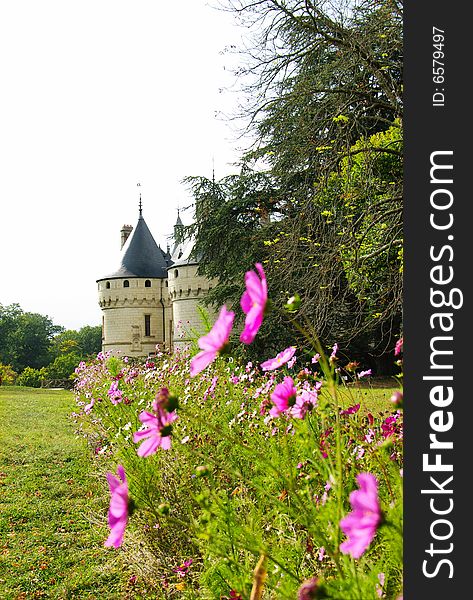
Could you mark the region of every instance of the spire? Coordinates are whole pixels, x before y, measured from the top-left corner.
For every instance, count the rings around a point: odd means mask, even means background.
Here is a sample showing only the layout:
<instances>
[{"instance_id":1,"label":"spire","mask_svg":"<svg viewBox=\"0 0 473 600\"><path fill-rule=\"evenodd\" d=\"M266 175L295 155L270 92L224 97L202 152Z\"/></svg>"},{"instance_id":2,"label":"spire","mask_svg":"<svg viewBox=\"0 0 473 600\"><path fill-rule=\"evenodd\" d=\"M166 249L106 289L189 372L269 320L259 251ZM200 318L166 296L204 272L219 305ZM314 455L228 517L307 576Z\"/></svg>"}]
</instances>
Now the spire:
<instances>
[{"instance_id":1,"label":"spire","mask_svg":"<svg viewBox=\"0 0 473 600\"><path fill-rule=\"evenodd\" d=\"M177 211L177 217L176 221L175 226L181 226L183 225L182 221L180 217L180 210L178 206Z\"/></svg>"},{"instance_id":2,"label":"spire","mask_svg":"<svg viewBox=\"0 0 473 600\"><path fill-rule=\"evenodd\" d=\"M183 230L184 226L180 217L180 210L178 207L177 212L177 217L175 225L174 224L173 239L174 243L172 253L173 254L179 244L183 242Z\"/></svg>"},{"instance_id":3,"label":"spire","mask_svg":"<svg viewBox=\"0 0 473 600\"><path fill-rule=\"evenodd\" d=\"M139 199L139 217L142 217L142 203L141 196L141 192L140 190ZM137 187L141 187L141 183L137 183Z\"/></svg>"}]
</instances>

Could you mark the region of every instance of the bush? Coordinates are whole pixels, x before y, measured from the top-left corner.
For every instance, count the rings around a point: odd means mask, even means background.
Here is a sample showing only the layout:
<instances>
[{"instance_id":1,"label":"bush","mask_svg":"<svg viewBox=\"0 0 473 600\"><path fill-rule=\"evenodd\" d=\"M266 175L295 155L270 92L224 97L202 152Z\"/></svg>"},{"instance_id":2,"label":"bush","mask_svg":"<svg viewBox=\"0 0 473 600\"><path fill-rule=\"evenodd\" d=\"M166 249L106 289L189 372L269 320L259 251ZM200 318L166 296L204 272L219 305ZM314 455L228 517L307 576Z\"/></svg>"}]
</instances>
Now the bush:
<instances>
[{"instance_id":1,"label":"bush","mask_svg":"<svg viewBox=\"0 0 473 600\"><path fill-rule=\"evenodd\" d=\"M47 378L54 379L68 379L74 372L81 359L78 355L71 353L69 354L64 354L57 357L55 359L47 368Z\"/></svg>"},{"instance_id":2,"label":"bush","mask_svg":"<svg viewBox=\"0 0 473 600\"><path fill-rule=\"evenodd\" d=\"M231 356L219 358L196 378L189 377L189 354L181 351L172 356L162 355L144 365L131 365L112 356L108 363L104 356L79 370L76 388L78 426L94 447L97 468L104 476L106 469L115 472L118 463L124 467L134 508L123 542L136 570L148 578L162 598L173 598L178 591L186 598L247 598L261 577L266 598L295 598L301 586L316 586L327 598L376 600L379 596L395 599L402 590L402 413L396 406L373 416L364 405L366 397L360 387L345 385L338 375L338 366L327 361L297 368L285 366L263 374L258 366L237 364ZM341 552L341 543L348 541L340 525L349 514L355 514L349 495L363 485L360 473L376 483L380 509L373 525L373 537L357 559ZM168 451L159 446L154 454L144 457L137 456L138 444L133 441L133 433L143 429L143 411L158 415L169 399L167 388L179 397L178 419L167 426L172 444ZM272 416L268 413L275 386L291 375L299 394L310 394L315 403L301 419L289 411ZM260 575L253 575L258 563Z\"/></svg>"},{"instance_id":3,"label":"bush","mask_svg":"<svg viewBox=\"0 0 473 600\"><path fill-rule=\"evenodd\" d=\"M3 384L14 384L17 377L17 373L13 369L11 365L4 365L0 363L0 386Z\"/></svg>"},{"instance_id":4,"label":"bush","mask_svg":"<svg viewBox=\"0 0 473 600\"><path fill-rule=\"evenodd\" d=\"M123 543L136 570L148 579L160 598L250 598L256 600L326 598L345 600L397 599L402 592L402 393L397 389L381 412L370 411L360 380L372 374L355 362L343 363L336 343L328 356L307 322L297 326L309 342L306 348L289 347L259 365L241 364L231 351L231 335L235 314L223 306L212 329L198 340L201 351L190 360L189 352L176 351L172 356L159 352L144 364L132 364L125 358L100 354L90 365L81 362L76 371L77 424L94 448L98 468L107 478L111 495L109 517L110 534L104 545L119 548ZM262 265L256 264L257 271L245 274L246 289L240 303L247 316L240 339L246 346L254 341L268 304L266 281ZM286 307L293 325L299 308L289 301ZM400 355L403 346L400 339L393 354Z\"/></svg>"},{"instance_id":5,"label":"bush","mask_svg":"<svg viewBox=\"0 0 473 600\"><path fill-rule=\"evenodd\" d=\"M36 369L29 367L25 367L25 369L21 372L16 381L17 385L22 386L39 388L46 377L47 373L46 368Z\"/></svg>"}]
</instances>

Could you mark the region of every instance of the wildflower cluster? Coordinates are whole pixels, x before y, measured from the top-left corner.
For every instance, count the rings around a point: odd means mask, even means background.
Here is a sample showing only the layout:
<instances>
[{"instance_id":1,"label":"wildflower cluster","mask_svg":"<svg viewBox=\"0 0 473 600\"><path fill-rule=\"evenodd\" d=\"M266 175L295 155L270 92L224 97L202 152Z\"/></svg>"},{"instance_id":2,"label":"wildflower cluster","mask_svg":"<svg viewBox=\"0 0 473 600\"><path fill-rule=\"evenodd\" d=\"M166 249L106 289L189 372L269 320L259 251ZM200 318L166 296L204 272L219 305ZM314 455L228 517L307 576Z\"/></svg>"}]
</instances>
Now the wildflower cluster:
<instances>
[{"instance_id":1,"label":"wildflower cluster","mask_svg":"<svg viewBox=\"0 0 473 600\"><path fill-rule=\"evenodd\" d=\"M337 343L328 350L315 343L312 354L292 345L258 364L239 365L227 351L235 314L223 306L212 329L198 340L199 351L191 358L188 349L168 353L161 351L143 363L120 355L100 354L94 362L78 367L75 391L79 410L75 417L78 429L91 443L98 469L106 474L110 492L108 519L110 533L104 545L118 548L139 539L147 548L148 572L154 573L153 586L167 597L188 590L191 597L246 598L257 588L268 588L280 598L396 598L402 591L401 553L402 485L402 391L390 390L382 410L376 411L366 405L360 381L372 373L351 362L344 367L355 374L355 386L344 385L337 373L342 366ZM251 345L261 327L269 304L265 271L259 262L255 271L248 271L240 303L246 319L239 341ZM116 475L107 469L115 463Z\"/></svg>"}]
</instances>

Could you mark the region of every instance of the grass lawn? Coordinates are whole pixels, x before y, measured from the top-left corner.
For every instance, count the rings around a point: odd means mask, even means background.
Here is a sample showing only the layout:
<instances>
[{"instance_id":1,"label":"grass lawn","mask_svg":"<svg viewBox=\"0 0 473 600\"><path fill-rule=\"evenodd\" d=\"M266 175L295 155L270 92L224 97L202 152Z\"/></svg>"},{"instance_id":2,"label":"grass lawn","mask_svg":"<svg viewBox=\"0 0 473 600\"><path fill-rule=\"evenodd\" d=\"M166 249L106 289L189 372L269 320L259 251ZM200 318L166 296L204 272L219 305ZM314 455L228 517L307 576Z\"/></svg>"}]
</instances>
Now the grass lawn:
<instances>
[{"instance_id":1,"label":"grass lawn","mask_svg":"<svg viewBox=\"0 0 473 600\"><path fill-rule=\"evenodd\" d=\"M359 403L361 404L360 409L362 413L366 413L370 412L374 415L380 413L390 413L394 410L393 405L390 399L394 391L401 389L399 382L394 376L390 378L367 378L354 383L350 383L345 386L340 385L337 389L339 403L343 408ZM323 392L328 394L327 389Z\"/></svg>"},{"instance_id":2,"label":"grass lawn","mask_svg":"<svg viewBox=\"0 0 473 600\"><path fill-rule=\"evenodd\" d=\"M105 519L108 506L107 483L94 478L88 449L84 440L75 436L73 424L69 417L75 406L72 393L66 391L8 387L0 387L0 599L5 600L19 600L32 598L75 599L135 599L151 597L139 589L139 582L130 583L131 573L120 558L121 551L102 547L108 532ZM90 516L104 514L103 523L92 526Z\"/></svg>"}]
</instances>

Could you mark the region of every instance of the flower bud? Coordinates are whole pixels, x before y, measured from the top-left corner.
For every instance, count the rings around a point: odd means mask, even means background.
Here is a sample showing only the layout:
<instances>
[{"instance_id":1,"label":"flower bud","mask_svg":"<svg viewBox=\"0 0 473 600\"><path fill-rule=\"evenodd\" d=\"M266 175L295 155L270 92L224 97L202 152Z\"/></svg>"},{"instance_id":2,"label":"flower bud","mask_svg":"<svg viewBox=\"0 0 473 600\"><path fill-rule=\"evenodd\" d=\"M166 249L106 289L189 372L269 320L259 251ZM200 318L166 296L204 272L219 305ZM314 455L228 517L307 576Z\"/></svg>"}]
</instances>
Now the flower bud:
<instances>
[{"instance_id":1,"label":"flower bud","mask_svg":"<svg viewBox=\"0 0 473 600\"><path fill-rule=\"evenodd\" d=\"M169 503L165 502L166 503L161 503L157 508L158 513L162 515L168 515L170 511L170 507Z\"/></svg>"},{"instance_id":2,"label":"flower bud","mask_svg":"<svg viewBox=\"0 0 473 600\"><path fill-rule=\"evenodd\" d=\"M202 465L197 467L196 468L195 470L197 478L198 477L204 477L209 475L211 471L210 472L210 468L206 465Z\"/></svg>"},{"instance_id":3,"label":"flower bud","mask_svg":"<svg viewBox=\"0 0 473 600\"><path fill-rule=\"evenodd\" d=\"M392 395L390 399L393 404L394 404L395 408L399 408L399 409L403 408L403 393L400 391L395 391Z\"/></svg>"},{"instance_id":4,"label":"flower bud","mask_svg":"<svg viewBox=\"0 0 473 600\"><path fill-rule=\"evenodd\" d=\"M284 307L288 312L296 312L300 307L301 303L301 299L298 293L296 293L288 299L286 305L285 303Z\"/></svg>"},{"instance_id":5,"label":"flower bud","mask_svg":"<svg viewBox=\"0 0 473 600\"><path fill-rule=\"evenodd\" d=\"M155 402L153 403L153 407L156 413L158 411L158 407L170 413L178 408L178 398L176 395L169 392L168 388L164 387L157 392L155 398Z\"/></svg>"},{"instance_id":6,"label":"flower bud","mask_svg":"<svg viewBox=\"0 0 473 600\"><path fill-rule=\"evenodd\" d=\"M320 597L318 591L319 593L319 581L317 577L313 577L303 582L298 591L297 596L297 600L315 600Z\"/></svg>"}]
</instances>

